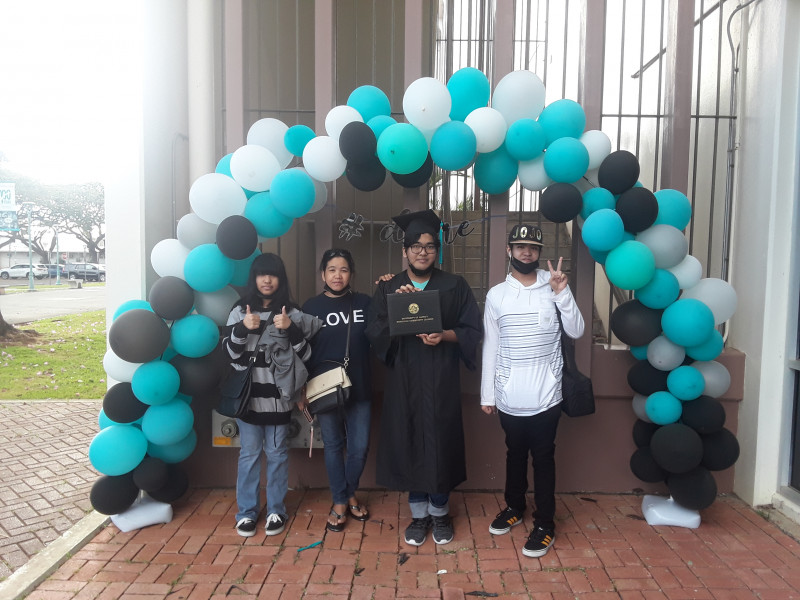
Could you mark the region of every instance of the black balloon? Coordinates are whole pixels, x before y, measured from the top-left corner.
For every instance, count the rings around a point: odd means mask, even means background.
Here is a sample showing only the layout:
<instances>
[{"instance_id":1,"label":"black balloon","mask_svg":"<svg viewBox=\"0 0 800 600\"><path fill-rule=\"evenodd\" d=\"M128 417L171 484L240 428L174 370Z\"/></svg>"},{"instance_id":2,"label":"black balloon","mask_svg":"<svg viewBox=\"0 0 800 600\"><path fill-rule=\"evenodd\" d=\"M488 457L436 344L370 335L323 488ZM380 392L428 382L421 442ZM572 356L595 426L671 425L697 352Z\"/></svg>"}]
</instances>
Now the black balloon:
<instances>
[{"instance_id":1,"label":"black balloon","mask_svg":"<svg viewBox=\"0 0 800 600\"><path fill-rule=\"evenodd\" d=\"M120 382L108 389L103 399L103 410L106 416L111 420L117 423L131 423L141 418L149 407L148 405L141 402L133 393L131 383L127 382Z\"/></svg>"},{"instance_id":2,"label":"black balloon","mask_svg":"<svg viewBox=\"0 0 800 600\"><path fill-rule=\"evenodd\" d=\"M662 310L649 308L644 305L638 300L634 299L619 305L612 313L610 320L610 327L612 331L622 342L631 346L645 346L661 334L662 330L661 324Z\"/></svg>"},{"instance_id":3,"label":"black balloon","mask_svg":"<svg viewBox=\"0 0 800 600\"><path fill-rule=\"evenodd\" d=\"M630 387L637 393L647 396L658 391L665 391L668 389L667 380L669 372L659 370L654 367L646 360L641 360L632 366L627 375L627 380Z\"/></svg>"},{"instance_id":4,"label":"black balloon","mask_svg":"<svg viewBox=\"0 0 800 600\"><path fill-rule=\"evenodd\" d=\"M157 490L148 491L148 495L155 500L161 502L170 503L175 501L185 494L188 489L188 477L184 469L179 466L171 463L168 467L167 481L164 486Z\"/></svg>"},{"instance_id":5,"label":"black balloon","mask_svg":"<svg viewBox=\"0 0 800 600\"><path fill-rule=\"evenodd\" d=\"M694 400L683 403L683 408L681 418L681 422L693 428L694 430L703 435L710 434L720 431L723 427L725 422L726 416L723 406L719 400L706 396L701 396Z\"/></svg>"},{"instance_id":6,"label":"black balloon","mask_svg":"<svg viewBox=\"0 0 800 600\"><path fill-rule=\"evenodd\" d=\"M138 496L139 490L133 481L132 476L129 472L128 474L116 476L102 476L96 480L90 491L90 503L96 512L106 515L113 515L121 513L130 508Z\"/></svg>"},{"instance_id":7,"label":"black balloon","mask_svg":"<svg viewBox=\"0 0 800 600\"><path fill-rule=\"evenodd\" d=\"M640 166L635 155L623 150L610 153L602 162L598 170L598 182L600 186L607 189L613 194L621 194L635 185L639 177L640 171Z\"/></svg>"},{"instance_id":8,"label":"black balloon","mask_svg":"<svg viewBox=\"0 0 800 600\"><path fill-rule=\"evenodd\" d=\"M377 143L376 137L374 131L366 123L359 121L354 121L347 124L340 133L339 138L339 148L342 155L349 163L360 163L367 162L376 155Z\"/></svg>"},{"instance_id":9,"label":"black balloon","mask_svg":"<svg viewBox=\"0 0 800 600\"><path fill-rule=\"evenodd\" d=\"M617 201L616 206L616 211L622 219L625 230L632 233L637 233L643 231L651 226L656 220L658 213L658 203L653 193L645 188L641 187L633 187L621 195Z\"/></svg>"},{"instance_id":10,"label":"black balloon","mask_svg":"<svg viewBox=\"0 0 800 600\"><path fill-rule=\"evenodd\" d=\"M724 428L712 434L702 436L703 454L702 461L702 465L708 469L714 471L723 470L733 465L739 457L740 449L739 443L734 435L730 430Z\"/></svg>"},{"instance_id":11,"label":"black balloon","mask_svg":"<svg viewBox=\"0 0 800 600\"><path fill-rule=\"evenodd\" d=\"M192 309L194 302L194 291L184 280L173 276L166 276L157 280L153 285L149 294L149 302L155 313L164 319L171 320L177 320L187 315Z\"/></svg>"},{"instance_id":12,"label":"black balloon","mask_svg":"<svg viewBox=\"0 0 800 600\"><path fill-rule=\"evenodd\" d=\"M633 474L639 479L648 483L654 483L664 481L668 474L665 470L661 468L653 458L651 451L649 447L643 447L636 450L631 457L630 462L630 468Z\"/></svg>"},{"instance_id":13,"label":"black balloon","mask_svg":"<svg viewBox=\"0 0 800 600\"><path fill-rule=\"evenodd\" d=\"M660 425L650 422L645 421L639 419L634 423L633 432L633 440L638 449L649 445L653 434L659 429Z\"/></svg>"},{"instance_id":14,"label":"black balloon","mask_svg":"<svg viewBox=\"0 0 800 600\"><path fill-rule=\"evenodd\" d=\"M429 152L422 166L412 173L406 174L399 174L392 172L392 177L397 183L406 188L416 188L428 182L433 171L434 162Z\"/></svg>"},{"instance_id":15,"label":"black balloon","mask_svg":"<svg viewBox=\"0 0 800 600\"><path fill-rule=\"evenodd\" d=\"M386 169L377 157L377 155L363 162L357 163L348 162L345 172L345 176L352 186L361 191L374 191L381 187L386 178Z\"/></svg>"},{"instance_id":16,"label":"black balloon","mask_svg":"<svg viewBox=\"0 0 800 600\"><path fill-rule=\"evenodd\" d=\"M222 367L220 358L217 352L213 352L203 357L197 358L191 358L180 355L171 358L169 362L175 367L180 376L180 383L179 392L191 396L210 393L218 384L222 374Z\"/></svg>"},{"instance_id":17,"label":"black balloon","mask_svg":"<svg viewBox=\"0 0 800 600\"><path fill-rule=\"evenodd\" d=\"M167 484L169 473L167 463L158 458L150 456L146 456L138 466L132 471L133 481L139 489L149 492L163 488Z\"/></svg>"},{"instance_id":18,"label":"black balloon","mask_svg":"<svg viewBox=\"0 0 800 600\"><path fill-rule=\"evenodd\" d=\"M133 309L125 312L115 319L108 331L108 341L113 352L122 360L134 363L142 363L154 360L160 356L168 346L170 339L170 331L163 319L153 312L145 309Z\"/></svg>"},{"instance_id":19,"label":"black balloon","mask_svg":"<svg viewBox=\"0 0 800 600\"><path fill-rule=\"evenodd\" d=\"M258 236L256 228L250 220L240 215L233 215L226 218L218 225L216 233L216 243L222 254L234 260L242 260L251 256L255 250L258 243Z\"/></svg>"},{"instance_id":20,"label":"black balloon","mask_svg":"<svg viewBox=\"0 0 800 600\"><path fill-rule=\"evenodd\" d=\"M692 510L702 510L710 506L716 498L717 492L717 486L713 476L708 470L702 467L697 467L686 473L670 475L667 479L667 487L674 501L683 507Z\"/></svg>"},{"instance_id":21,"label":"black balloon","mask_svg":"<svg viewBox=\"0 0 800 600\"><path fill-rule=\"evenodd\" d=\"M659 428L652 436L650 446L653 458L662 468L670 473L685 473L700 465L703 455L703 442L698 434L688 426L678 423L673 423Z\"/></svg>"},{"instance_id":22,"label":"black balloon","mask_svg":"<svg viewBox=\"0 0 800 600\"><path fill-rule=\"evenodd\" d=\"M554 183L549 186L542 192L540 200L540 210L543 216L552 222L559 223L564 223L572 220L579 214L582 208L582 196L580 191L574 186L568 183Z\"/></svg>"}]
</instances>

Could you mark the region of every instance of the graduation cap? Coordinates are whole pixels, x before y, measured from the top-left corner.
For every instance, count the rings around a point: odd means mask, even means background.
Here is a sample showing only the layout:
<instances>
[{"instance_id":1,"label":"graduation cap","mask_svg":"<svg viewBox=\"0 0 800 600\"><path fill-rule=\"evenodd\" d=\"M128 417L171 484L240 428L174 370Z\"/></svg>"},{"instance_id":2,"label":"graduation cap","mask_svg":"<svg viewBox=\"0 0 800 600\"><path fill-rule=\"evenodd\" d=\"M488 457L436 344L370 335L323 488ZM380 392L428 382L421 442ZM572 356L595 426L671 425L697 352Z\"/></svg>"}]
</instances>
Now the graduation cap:
<instances>
[{"instance_id":1,"label":"graduation cap","mask_svg":"<svg viewBox=\"0 0 800 600\"><path fill-rule=\"evenodd\" d=\"M404 231L407 238L420 234L428 233L438 241L442 222L433 210L428 209L422 211L405 213L392 217L392 220Z\"/></svg>"}]
</instances>

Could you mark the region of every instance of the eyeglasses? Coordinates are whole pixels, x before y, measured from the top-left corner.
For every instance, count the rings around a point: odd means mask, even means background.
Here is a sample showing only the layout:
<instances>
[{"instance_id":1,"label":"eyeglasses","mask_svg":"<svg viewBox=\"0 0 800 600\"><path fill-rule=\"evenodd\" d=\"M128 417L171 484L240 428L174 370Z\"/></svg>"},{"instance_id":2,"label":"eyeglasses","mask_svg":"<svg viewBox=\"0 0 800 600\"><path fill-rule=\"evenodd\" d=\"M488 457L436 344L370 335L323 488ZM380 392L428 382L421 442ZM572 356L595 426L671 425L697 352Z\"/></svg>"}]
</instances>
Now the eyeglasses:
<instances>
[{"instance_id":1,"label":"eyeglasses","mask_svg":"<svg viewBox=\"0 0 800 600\"><path fill-rule=\"evenodd\" d=\"M413 254L420 254L424 249L426 254L429 253L433 253L437 251L437 246L434 244L428 244L424 245L420 244L413 244L407 249Z\"/></svg>"}]
</instances>

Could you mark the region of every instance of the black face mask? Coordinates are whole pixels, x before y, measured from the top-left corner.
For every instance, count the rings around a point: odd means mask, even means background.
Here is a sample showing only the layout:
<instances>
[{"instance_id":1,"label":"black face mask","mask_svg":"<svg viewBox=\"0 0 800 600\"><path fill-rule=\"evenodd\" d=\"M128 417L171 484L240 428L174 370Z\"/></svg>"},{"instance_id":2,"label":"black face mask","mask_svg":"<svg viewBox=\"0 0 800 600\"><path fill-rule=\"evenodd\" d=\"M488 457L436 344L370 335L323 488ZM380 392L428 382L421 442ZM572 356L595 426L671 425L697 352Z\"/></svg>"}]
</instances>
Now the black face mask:
<instances>
[{"instance_id":1,"label":"black face mask","mask_svg":"<svg viewBox=\"0 0 800 600\"><path fill-rule=\"evenodd\" d=\"M334 296L339 297L343 296L348 293L349 293L351 289L349 284L341 290L337 292L331 288L325 283L323 287L325 291Z\"/></svg>"},{"instance_id":2,"label":"black face mask","mask_svg":"<svg viewBox=\"0 0 800 600\"><path fill-rule=\"evenodd\" d=\"M428 268L424 269L425 270L418 269L409 263L409 268L413 274L419 277L424 277L428 275L432 272L435 267L435 263L431 264Z\"/></svg>"},{"instance_id":3,"label":"black face mask","mask_svg":"<svg viewBox=\"0 0 800 600\"><path fill-rule=\"evenodd\" d=\"M516 270L522 274L526 275L531 273L535 271L539 266L539 262L538 260L531 263L524 263L520 261L516 258L512 256L510 262L511 266Z\"/></svg>"}]
</instances>

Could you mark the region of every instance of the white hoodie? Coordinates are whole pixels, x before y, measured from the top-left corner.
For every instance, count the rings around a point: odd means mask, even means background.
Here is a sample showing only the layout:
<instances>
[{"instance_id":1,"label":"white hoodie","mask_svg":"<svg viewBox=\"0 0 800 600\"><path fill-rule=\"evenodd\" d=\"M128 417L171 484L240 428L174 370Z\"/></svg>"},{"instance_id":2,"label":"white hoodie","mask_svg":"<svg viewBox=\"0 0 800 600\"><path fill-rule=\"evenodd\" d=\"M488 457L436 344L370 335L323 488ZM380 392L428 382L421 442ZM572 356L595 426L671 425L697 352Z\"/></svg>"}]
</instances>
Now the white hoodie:
<instances>
[{"instance_id":1,"label":"white hoodie","mask_svg":"<svg viewBox=\"0 0 800 600\"><path fill-rule=\"evenodd\" d=\"M578 338L584 333L584 322L568 286L556 296L549 283L550 272L539 269L535 283L526 287L509 274L504 282L495 286L488 292L485 305L481 395L481 405L497 406L498 410L513 416L530 416L540 413L561 402L561 385L563 361L561 353L560 330L556 309L560 312L564 330L570 338Z\"/></svg>"}]
</instances>

